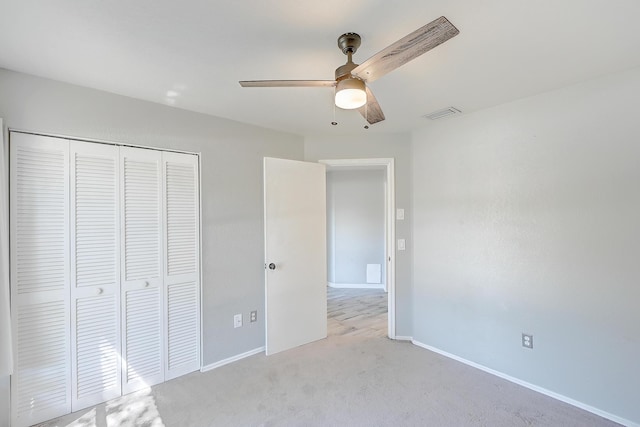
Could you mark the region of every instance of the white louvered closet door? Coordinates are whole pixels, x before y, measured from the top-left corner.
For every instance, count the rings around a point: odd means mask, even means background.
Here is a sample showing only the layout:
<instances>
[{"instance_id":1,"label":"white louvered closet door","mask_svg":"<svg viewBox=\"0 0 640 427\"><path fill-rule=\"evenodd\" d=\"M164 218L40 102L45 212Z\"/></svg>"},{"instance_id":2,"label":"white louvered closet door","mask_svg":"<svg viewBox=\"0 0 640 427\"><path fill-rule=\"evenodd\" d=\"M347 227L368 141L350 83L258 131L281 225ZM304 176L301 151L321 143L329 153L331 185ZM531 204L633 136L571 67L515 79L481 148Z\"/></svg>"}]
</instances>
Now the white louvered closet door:
<instances>
[{"instance_id":1,"label":"white louvered closet door","mask_svg":"<svg viewBox=\"0 0 640 427\"><path fill-rule=\"evenodd\" d=\"M10 142L11 182L11 298L15 365L11 383L12 395L12 419L15 426L29 425L68 413L71 409L71 399L69 323L69 141L25 134L12 133Z\"/></svg>"},{"instance_id":2,"label":"white louvered closet door","mask_svg":"<svg viewBox=\"0 0 640 427\"><path fill-rule=\"evenodd\" d=\"M166 327L165 381L200 369L200 323L199 248L198 158L194 155L162 152L163 165L164 197L163 201L165 254L164 271Z\"/></svg>"},{"instance_id":3,"label":"white louvered closet door","mask_svg":"<svg viewBox=\"0 0 640 427\"><path fill-rule=\"evenodd\" d=\"M121 276L122 298L122 350L123 358L122 383L123 395L158 383L164 381L164 351L163 280L162 215L161 208L162 202L161 151L120 147L121 188Z\"/></svg>"},{"instance_id":4,"label":"white louvered closet door","mask_svg":"<svg viewBox=\"0 0 640 427\"><path fill-rule=\"evenodd\" d=\"M70 147L71 179L71 331L72 369L72 412L106 401L121 395L120 326L120 300L119 163L118 146L72 141Z\"/></svg>"}]
</instances>

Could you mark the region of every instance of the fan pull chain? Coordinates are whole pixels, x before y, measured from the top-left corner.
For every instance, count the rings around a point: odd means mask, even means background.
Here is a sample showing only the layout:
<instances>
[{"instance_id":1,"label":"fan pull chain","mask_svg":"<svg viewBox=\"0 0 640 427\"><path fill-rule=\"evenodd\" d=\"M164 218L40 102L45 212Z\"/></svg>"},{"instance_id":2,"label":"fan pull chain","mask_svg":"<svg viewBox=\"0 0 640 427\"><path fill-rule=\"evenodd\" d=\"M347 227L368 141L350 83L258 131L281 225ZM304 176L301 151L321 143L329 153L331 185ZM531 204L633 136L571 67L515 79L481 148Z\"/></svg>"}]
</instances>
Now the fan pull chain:
<instances>
[{"instance_id":1,"label":"fan pull chain","mask_svg":"<svg viewBox=\"0 0 640 427\"><path fill-rule=\"evenodd\" d=\"M336 126L338 124L335 117L336 117L336 107L334 102L333 104L333 122L332 120L331 125Z\"/></svg>"},{"instance_id":2,"label":"fan pull chain","mask_svg":"<svg viewBox=\"0 0 640 427\"><path fill-rule=\"evenodd\" d=\"M368 123L368 102L366 102L365 105L365 121ZM364 129L369 129L369 127L367 123L366 125L365 123Z\"/></svg>"}]
</instances>

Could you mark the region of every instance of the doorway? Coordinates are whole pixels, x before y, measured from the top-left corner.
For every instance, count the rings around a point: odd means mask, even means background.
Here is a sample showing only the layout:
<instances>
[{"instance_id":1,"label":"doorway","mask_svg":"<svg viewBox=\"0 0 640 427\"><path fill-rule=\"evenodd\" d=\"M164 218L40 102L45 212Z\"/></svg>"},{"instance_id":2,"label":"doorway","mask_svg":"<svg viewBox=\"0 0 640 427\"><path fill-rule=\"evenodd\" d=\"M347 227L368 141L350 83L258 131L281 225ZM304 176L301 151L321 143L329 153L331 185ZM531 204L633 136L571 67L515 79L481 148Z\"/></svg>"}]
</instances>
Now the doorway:
<instances>
[{"instance_id":1,"label":"doorway","mask_svg":"<svg viewBox=\"0 0 640 427\"><path fill-rule=\"evenodd\" d=\"M366 270L367 282L370 286L361 283L351 283L350 288L357 287L366 288L361 290L353 289L333 288L330 292L335 298L346 298L351 293L361 293L360 298L376 310L380 310L380 297L384 298L384 291L386 291L387 329L386 334L390 339L395 339L395 253L394 249L395 231L395 197L394 174L394 158L378 158L374 159L347 159L319 160L327 166L327 172L372 172L381 174L384 180L384 186L380 190L384 192L383 203L383 227L381 251L380 264L362 264L361 275Z\"/></svg>"}]
</instances>

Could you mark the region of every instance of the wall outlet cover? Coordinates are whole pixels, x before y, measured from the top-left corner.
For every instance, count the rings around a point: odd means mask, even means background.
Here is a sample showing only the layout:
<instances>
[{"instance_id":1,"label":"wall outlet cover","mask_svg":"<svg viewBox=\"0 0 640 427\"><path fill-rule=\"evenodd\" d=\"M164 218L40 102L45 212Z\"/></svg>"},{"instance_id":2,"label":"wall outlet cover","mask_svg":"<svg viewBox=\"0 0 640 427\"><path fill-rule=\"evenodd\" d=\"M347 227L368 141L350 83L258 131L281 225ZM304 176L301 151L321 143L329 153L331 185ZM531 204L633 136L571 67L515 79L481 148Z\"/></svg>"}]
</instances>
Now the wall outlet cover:
<instances>
[{"instance_id":1,"label":"wall outlet cover","mask_svg":"<svg viewBox=\"0 0 640 427\"><path fill-rule=\"evenodd\" d=\"M532 349L533 347L533 335L529 334L522 333L522 346L527 348Z\"/></svg>"}]
</instances>

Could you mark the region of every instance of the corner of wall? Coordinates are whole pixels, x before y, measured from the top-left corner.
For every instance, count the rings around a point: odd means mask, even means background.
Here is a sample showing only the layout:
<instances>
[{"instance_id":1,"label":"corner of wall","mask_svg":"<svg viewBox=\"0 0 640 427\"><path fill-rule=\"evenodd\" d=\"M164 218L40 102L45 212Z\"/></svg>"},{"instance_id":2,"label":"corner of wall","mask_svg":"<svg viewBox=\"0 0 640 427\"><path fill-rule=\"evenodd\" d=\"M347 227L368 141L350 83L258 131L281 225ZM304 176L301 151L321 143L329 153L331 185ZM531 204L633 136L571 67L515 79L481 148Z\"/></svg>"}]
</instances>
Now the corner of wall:
<instances>
[{"instance_id":1,"label":"corner of wall","mask_svg":"<svg viewBox=\"0 0 640 427\"><path fill-rule=\"evenodd\" d=\"M10 376L0 376L0 427L9 427L10 423L10 412L11 414L10 405Z\"/></svg>"}]
</instances>

